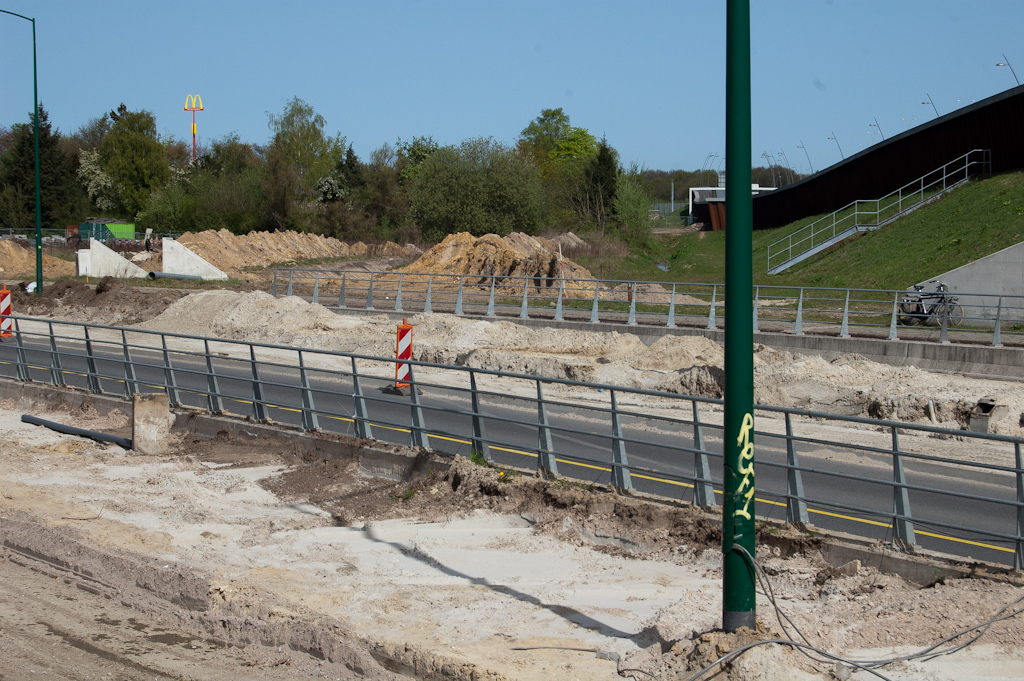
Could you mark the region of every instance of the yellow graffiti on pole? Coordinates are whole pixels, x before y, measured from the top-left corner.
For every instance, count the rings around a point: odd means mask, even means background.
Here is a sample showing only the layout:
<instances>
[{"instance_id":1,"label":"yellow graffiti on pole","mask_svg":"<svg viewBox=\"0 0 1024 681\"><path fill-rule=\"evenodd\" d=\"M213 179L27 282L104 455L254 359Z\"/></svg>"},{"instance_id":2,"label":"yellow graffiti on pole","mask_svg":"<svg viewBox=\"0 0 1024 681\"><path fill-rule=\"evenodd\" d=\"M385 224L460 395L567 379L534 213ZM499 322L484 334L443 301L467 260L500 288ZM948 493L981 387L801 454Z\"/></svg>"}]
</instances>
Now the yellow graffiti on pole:
<instances>
[{"instance_id":1,"label":"yellow graffiti on pole","mask_svg":"<svg viewBox=\"0 0 1024 681\"><path fill-rule=\"evenodd\" d=\"M737 489L737 493L743 492L742 497L745 501L743 508L737 508L734 513L734 517L743 517L750 520L751 515L748 509L755 493L754 484L754 446L752 437L753 429L753 416L748 412L743 418L739 435L737 439L737 446L742 447L739 459L739 474L743 477Z\"/></svg>"}]
</instances>

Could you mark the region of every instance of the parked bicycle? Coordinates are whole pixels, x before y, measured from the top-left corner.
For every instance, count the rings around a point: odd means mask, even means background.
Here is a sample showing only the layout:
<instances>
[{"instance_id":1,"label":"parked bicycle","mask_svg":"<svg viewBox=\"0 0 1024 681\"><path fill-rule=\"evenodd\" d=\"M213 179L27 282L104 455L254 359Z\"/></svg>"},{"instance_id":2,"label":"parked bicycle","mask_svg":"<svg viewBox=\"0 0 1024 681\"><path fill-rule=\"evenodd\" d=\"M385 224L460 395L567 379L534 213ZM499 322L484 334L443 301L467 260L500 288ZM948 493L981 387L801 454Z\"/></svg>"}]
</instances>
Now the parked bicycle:
<instances>
[{"instance_id":1,"label":"parked bicycle","mask_svg":"<svg viewBox=\"0 0 1024 681\"><path fill-rule=\"evenodd\" d=\"M937 283L936 291L925 293L923 285L913 285L913 292L901 298L899 322L903 325L930 324L941 325L945 316L948 326L958 327L963 322L964 314L962 306L958 304L958 297L949 294L947 286L939 280L932 280L927 283Z\"/></svg>"}]
</instances>

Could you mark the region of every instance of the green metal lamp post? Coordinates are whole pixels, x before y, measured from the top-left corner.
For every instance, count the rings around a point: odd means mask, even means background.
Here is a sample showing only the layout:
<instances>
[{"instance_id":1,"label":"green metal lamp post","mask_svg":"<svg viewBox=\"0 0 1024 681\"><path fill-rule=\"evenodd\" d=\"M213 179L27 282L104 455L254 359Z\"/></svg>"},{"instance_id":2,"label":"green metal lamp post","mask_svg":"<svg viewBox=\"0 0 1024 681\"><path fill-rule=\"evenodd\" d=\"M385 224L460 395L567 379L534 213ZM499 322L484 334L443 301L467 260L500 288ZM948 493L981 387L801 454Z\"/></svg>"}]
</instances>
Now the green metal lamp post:
<instances>
[{"instance_id":1,"label":"green metal lamp post","mask_svg":"<svg viewBox=\"0 0 1024 681\"><path fill-rule=\"evenodd\" d=\"M754 497L753 346L751 142L750 0L727 0L726 111L726 163L729 170L726 180L726 303L723 541L723 629L732 633L741 627L756 628L755 576L753 562L755 550Z\"/></svg>"},{"instance_id":2,"label":"green metal lamp post","mask_svg":"<svg viewBox=\"0 0 1024 681\"><path fill-rule=\"evenodd\" d=\"M35 19L5 10L0 9L0 13L12 15L32 22L33 50L33 74L34 96L33 118L34 130L35 197L36 265L36 294L41 296L43 287L42 266L41 202L40 174L39 131L39 115L36 49Z\"/></svg>"}]
</instances>

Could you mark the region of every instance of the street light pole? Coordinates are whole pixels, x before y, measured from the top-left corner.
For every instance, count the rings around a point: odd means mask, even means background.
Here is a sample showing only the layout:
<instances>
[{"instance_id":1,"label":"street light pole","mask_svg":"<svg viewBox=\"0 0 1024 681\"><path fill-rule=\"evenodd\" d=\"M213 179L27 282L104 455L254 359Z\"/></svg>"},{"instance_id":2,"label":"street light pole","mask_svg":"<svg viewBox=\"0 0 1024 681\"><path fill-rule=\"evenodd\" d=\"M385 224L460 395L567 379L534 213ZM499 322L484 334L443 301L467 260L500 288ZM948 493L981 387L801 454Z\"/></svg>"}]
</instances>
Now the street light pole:
<instances>
[{"instance_id":1,"label":"street light pole","mask_svg":"<svg viewBox=\"0 0 1024 681\"><path fill-rule=\"evenodd\" d=\"M1002 54L1004 61L996 64L997 67L1001 66L1005 66L1009 67L1013 75L1018 86L1022 85L1021 84L1012 66L1007 58L1005 54Z\"/></svg>"},{"instance_id":2,"label":"street light pole","mask_svg":"<svg viewBox=\"0 0 1024 681\"><path fill-rule=\"evenodd\" d=\"M875 122L874 124L869 124L870 126L875 127L877 128L881 136L883 141L885 140L885 137L883 132L878 122L877 117L873 117Z\"/></svg>"},{"instance_id":3,"label":"street light pole","mask_svg":"<svg viewBox=\"0 0 1024 681\"><path fill-rule=\"evenodd\" d=\"M37 72L36 45L35 19L5 10L0 10L0 12L18 17L31 22L32 26L33 50L33 76L34 98L33 116L34 138L35 225L36 241L36 295L42 295L42 246L41 223L41 204L39 134L39 114Z\"/></svg>"},{"instance_id":4,"label":"street light pole","mask_svg":"<svg viewBox=\"0 0 1024 681\"><path fill-rule=\"evenodd\" d=\"M929 99L921 104L925 105L929 104L932 106L937 118L939 117L939 113L932 99L928 93L926 93Z\"/></svg>"},{"instance_id":5,"label":"street light pole","mask_svg":"<svg viewBox=\"0 0 1024 681\"><path fill-rule=\"evenodd\" d=\"M836 142L838 150L839 149L841 156L841 157L844 161L845 160L845 156L842 151L841 147L839 144L838 140L835 136L835 134L833 130L832 132L832 136L828 138Z\"/></svg>"},{"instance_id":6,"label":"street light pole","mask_svg":"<svg viewBox=\"0 0 1024 681\"><path fill-rule=\"evenodd\" d=\"M803 149L807 158L810 171L813 176L814 173L813 166L810 160L809 155L806 148L801 141L799 146L797 147Z\"/></svg>"}]
</instances>

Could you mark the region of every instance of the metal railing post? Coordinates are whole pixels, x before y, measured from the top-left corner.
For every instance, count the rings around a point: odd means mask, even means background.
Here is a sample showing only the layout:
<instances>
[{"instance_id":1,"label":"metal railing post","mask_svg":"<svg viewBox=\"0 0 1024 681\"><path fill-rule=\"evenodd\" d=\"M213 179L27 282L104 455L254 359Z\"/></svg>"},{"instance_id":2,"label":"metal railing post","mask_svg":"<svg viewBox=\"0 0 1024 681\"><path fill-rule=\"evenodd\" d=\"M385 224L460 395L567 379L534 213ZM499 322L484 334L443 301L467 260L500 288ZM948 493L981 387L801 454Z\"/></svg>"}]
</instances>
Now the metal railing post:
<instances>
[{"instance_id":1,"label":"metal railing post","mask_svg":"<svg viewBox=\"0 0 1024 681\"><path fill-rule=\"evenodd\" d=\"M209 411L214 414L220 414L224 413L223 401L220 393L218 380L212 360L212 355L208 340L204 340L205 355L206 357L208 390L207 401Z\"/></svg>"},{"instance_id":2,"label":"metal railing post","mask_svg":"<svg viewBox=\"0 0 1024 681\"><path fill-rule=\"evenodd\" d=\"M180 405L180 401L176 382L176 378L167 343L166 335L161 334L162 355L163 357L165 381L165 391L168 397L169 404L171 407Z\"/></svg>"},{"instance_id":3,"label":"metal railing post","mask_svg":"<svg viewBox=\"0 0 1024 681\"><path fill-rule=\"evenodd\" d=\"M286 296L292 296L293 292L293 270L289 268L289 274L287 291Z\"/></svg>"},{"instance_id":4,"label":"metal railing post","mask_svg":"<svg viewBox=\"0 0 1024 681\"><path fill-rule=\"evenodd\" d=\"M940 333L940 344L949 344L948 333L948 316L950 305L947 299L942 305L942 309Z\"/></svg>"},{"instance_id":5,"label":"metal railing post","mask_svg":"<svg viewBox=\"0 0 1024 681\"><path fill-rule=\"evenodd\" d=\"M804 290L801 286L799 293L798 305L796 319L794 327L794 335L803 335L802 324L802 314Z\"/></svg>"},{"instance_id":6,"label":"metal railing post","mask_svg":"<svg viewBox=\"0 0 1024 681\"><path fill-rule=\"evenodd\" d=\"M613 443L612 452L612 486L619 491L625 491L632 488L631 479L618 409L614 390L610 391L611 402Z\"/></svg>"},{"instance_id":7,"label":"metal railing post","mask_svg":"<svg viewBox=\"0 0 1024 681\"><path fill-rule=\"evenodd\" d=\"M631 283L629 291L630 306L628 319L626 325L633 326L637 325L636 314L636 301L638 296L635 283Z\"/></svg>"},{"instance_id":8,"label":"metal railing post","mask_svg":"<svg viewBox=\"0 0 1024 681\"><path fill-rule=\"evenodd\" d=\"M252 390L253 416L254 420L260 423L265 423L268 419L267 410L264 401L262 385L258 372L257 361L255 355L254 345L250 344L250 360L252 379Z\"/></svg>"},{"instance_id":9,"label":"metal railing post","mask_svg":"<svg viewBox=\"0 0 1024 681\"><path fill-rule=\"evenodd\" d=\"M911 519L910 505L901 452L899 447L897 426L892 426L893 469L894 515L893 521L894 541L898 540L907 546L916 544L914 525Z\"/></svg>"},{"instance_id":10,"label":"metal railing post","mask_svg":"<svg viewBox=\"0 0 1024 681\"><path fill-rule=\"evenodd\" d=\"M542 389L542 381L536 380L538 412L538 435L539 439L537 471L539 476L543 478L550 478L558 475L556 459L554 453L551 434Z\"/></svg>"},{"instance_id":11,"label":"metal railing post","mask_svg":"<svg viewBox=\"0 0 1024 681\"><path fill-rule=\"evenodd\" d=\"M302 400L302 429L308 432L320 430L318 419L318 415L315 409L314 397L310 385L306 369L304 363L302 350L298 350L298 354L300 377Z\"/></svg>"},{"instance_id":12,"label":"metal railing post","mask_svg":"<svg viewBox=\"0 0 1024 681\"><path fill-rule=\"evenodd\" d=\"M595 280L595 287L590 319L590 323L594 324L599 323L599 291L600 285L599 281Z\"/></svg>"},{"instance_id":13,"label":"metal railing post","mask_svg":"<svg viewBox=\"0 0 1024 681\"><path fill-rule=\"evenodd\" d=\"M752 328L755 333L759 332L758 316L759 300L759 287L755 287L755 292L753 304L753 326Z\"/></svg>"},{"instance_id":14,"label":"metal railing post","mask_svg":"<svg viewBox=\"0 0 1024 681\"><path fill-rule=\"evenodd\" d=\"M463 288L464 276L459 274L459 284L458 288L456 304L454 313L457 315L464 315L463 306Z\"/></svg>"},{"instance_id":15,"label":"metal railing post","mask_svg":"<svg viewBox=\"0 0 1024 681\"><path fill-rule=\"evenodd\" d=\"M100 394L101 390L93 349L88 326L84 326L84 337L86 353L87 369L87 379L88 391Z\"/></svg>"},{"instance_id":16,"label":"metal railing post","mask_svg":"<svg viewBox=\"0 0 1024 681\"><path fill-rule=\"evenodd\" d=\"M994 328L992 346L995 347L1002 347L1001 338L1001 318L1002 296L998 297L997 311Z\"/></svg>"},{"instance_id":17,"label":"metal railing post","mask_svg":"<svg viewBox=\"0 0 1024 681\"><path fill-rule=\"evenodd\" d=\"M702 424L700 418L698 401L692 400L694 447L696 451L694 457L694 503L700 506L712 507L717 505L715 500L708 455L706 450Z\"/></svg>"},{"instance_id":18,"label":"metal railing post","mask_svg":"<svg viewBox=\"0 0 1024 681\"><path fill-rule=\"evenodd\" d=\"M792 524L801 523L805 524L809 523L807 506L804 497L804 490L795 443L793 437L793 431L791 419L791 414L787 412L785 416L787 451L787 479L788 483L787 514L787 523Z\"/></svg>"},{"instance_id":19,"label":"metal railing post","mask_svg":"<svg viewBox=\"0 0 1024 681\"><path fill-rule=\"evenodd\" d=\"M14 319L15 336L17 351L17 376L20 381L29 381L27 359L24 350L24 346L19 321Z\"/></svg>"},{"instance_id":20,"label":"metal railing post","mask_svg":"<svg viewBox=\"0 0 1024 681\"><path fill-rule=\"evenodd\" d=\"M429 449L429 439L426 430L424 415L419 397L420 390L417 387L413 372L413 367L410 363L409 368L409 388L411 395L411 408L412 426L411 431L412 441L412 445L425 449Z\"/></svg>"},{"instance_id":21,"label":"metal railing post","mask_svg":"<svg viewBox=\"0 0 1024 681\"><path fill-rule=\"evenodd\" d=\"M66 383L64 379L59 352L56 343L56 339L53 328L53 322L48 322L51 360L50 364L51 368L51 381L54 386L61 387L65 387Z\"/></svg>"},{"instance_id":22,"label":"metal railing post","mask_svg":"<svg viewBox=\"0 0 1024 681\"><path fill-rule=\"evenodd\" d=\"M491 284L486 314L487 317L491 317L495 316L495 297L496 275L491 275Z\"/></svg>"},{"instance_id":23,"label":"metal railing post","mask_svg":"<svg viewBox=\"0 0 1024 681\"><path fill-rule=\"evenodd\" d=\"M366 305L365 309L370 310L374 310L373 297L373 289L374 273L370 271L370 276L368 285Z\"/></svg>"},{"instance_id":24,"label":"metal railing post","mask_svg":"<svg viewBox=\"0 0 1024 681\"><path fill-rule=\"evenodd\" d=\"M712 330L716 329L716 311L717 285L714 285L711 301L709 307L707 329Z\"/></svg>"},{"instance_id":25,"label":"metal railing post","mask_svg":"<svg viewBox=\"0 0 1024 681\"><path fill-rule=\"evenodd\" d=\"M312 297L312 303L317 304L319 301L319 269L314 274L314 283Z\"/></svg>"},{"instance_id":26,"label":"metal railing post","mask_svg":"<svg viewBox=\"0 0 1024 681\"><path fill-rule=\"evenodd\" d=\"M485 434L485 429L481 414L479 396L474 370L469 370L470 379L472 422L473 435L472 438L472 451L479 452L488 463L494 463Z\"/></svg>"},{"instance_id":27,"label":"metal railing post","mask_svg":"<svg viewBox=\"0 0 1024 681\"><path fill-rule=\"evenodd\" d=\"M1024 464L1022 460L1021 443L1015 443L1016 493L1017 504L1016 513L1016 530L1017 536L1014 555L1014 570L1024 570Z\"/></svg>"},{"instance_id":28,"label":"metal railing post","mask_svg":"<svg viewBox=\"0 0 1024 681\"><path fill-rule=\"evenodd\" d=\"M564 321L563 316L563 306L564 284L564 280L560 279L560 283L554 318L554 321Z\"/></svg>"},{"instance_id":29,"label":"metal railing post","mask_svg":"<svg viewBox=\"0 0 1024 681\"><path fill-rule=\"evenodd\" d=\"M428 284L425 298L424 307L424 313L432 313L432 281L433 275L428 275Z\"/></svg>"},{"instance_id":30,"label":"metal railing post","mask_svg":"<svg viewBox=\"0 0 1024 681\"><path fill-rule=\"evenodd\" d=\"M394 311L399 312L403 311L402 302L402 293L403 273L400 273L397 288L396 298L395 300Z\"/></svg>"},{"instance_id":31,"label":"metal railing post","mask_svg":"<svg viewBox=\"0 0 1024 681\"><path fill-rule=\"evenodd\" d=\"M278 268L275 268L273 278L271 290L271 295L276 298L277 294L277 288Z\"/></svg>"},{"instance_id":32,"label":"metal railing post","mask_svg":"<svg viewBox=\"0 0 1024 681\"><path fill-rule=\"evenodd\" d=\"M839 337L842 338L850 338L849 327L849 312L850 290L847 288Z\"/></svg>"},{"instance_id":33,"label":"metal railing post","mask_svg":"<svg viewBox=\"0 0 1024 681\"><path fill-rule=\"evenodd\" d=\"M898 340L897 329L897 317L899 297L899 292L896 292L894 296L888 340Z\"/></svg>"},{"instance_id":34,"label":"metal railing post","mask_svg":"<svg viewBox=\"0 0 1024 681\"><path fill-rule=\"evenodd\" d=\"M347 307L346 298L346 286L347 272L342 271L342 280L340 288L338 303L338 307L343 309Z\"/></svg>"},{"instance_id":35,"label":"metal railing post","mask_svg":"<svg viewBox=\"0 0 1024 681\"><path fill-rule=\"evenodd\" d=\"M676 284L673 282L670 299L667 322L666 323L666 327L671 328L675 327L675 302Z\"/></svg>"},{"instance_id":36,"label":"metal railing post","mask_svg":"<svg viewBox=\"0 0 1024 681\"><path fill-rule=\"evenodd\" d=\"M356 357L351 357L352 370L355 432L357 436L366 439L372 439L372 429L369 420L367 405L365 397L361 387L361 382L357 370Z\"/></svg>"},{"instance_id":37,"label":"metal railing post","mask_svg":"<svg viewBox=\"0 0 1024 681\"><path fill-rule=\"evenodd\" d=\"M126 331L122 328L121 333L124 363L124 371L125 387L124 394L127 399L131 399L133 394L137 391L136 378L136 374L126 337Z\"/></svg>"},{"instance_id":38,"label":"metal railing post","mask_svg":"<svg viewBox=\"0 0 1024 681\"><path fill-rule=\"evenodd\" d=\"M523 295L522 300L520 313L519 317L522 319L529 319L528 296L529 280L527 277L524 281Z\"/></svg>"}]
</instances>

